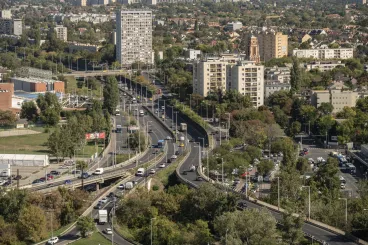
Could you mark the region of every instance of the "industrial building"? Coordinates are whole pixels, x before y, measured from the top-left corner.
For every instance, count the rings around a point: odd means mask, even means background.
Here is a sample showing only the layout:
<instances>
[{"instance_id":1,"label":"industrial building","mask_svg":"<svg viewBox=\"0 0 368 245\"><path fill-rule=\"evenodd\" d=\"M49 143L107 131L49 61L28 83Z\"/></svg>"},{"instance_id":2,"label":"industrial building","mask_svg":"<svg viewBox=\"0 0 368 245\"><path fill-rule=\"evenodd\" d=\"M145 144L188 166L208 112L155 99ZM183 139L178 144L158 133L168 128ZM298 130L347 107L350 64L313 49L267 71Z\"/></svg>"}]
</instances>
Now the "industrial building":
<instances>
[{"instance_id":1,"label":"industrial building","mask_svg":"<svg viewBox=\"0 0 368 245\"><path fill-rule=\"evenodd\" d=\"M0 154L0 164L9 164L12 166L37 166L37 167L41 166L45 166L49 165L49 159L48 155L41 155L21 154Z\"/></svg>"},{"instance_id":2,"label":"industrial building","mask_svg":"<svg viewBox=\"0 0 368 245\"><path fill-rule=\"evenodd\" d=\"M65 84L63 81L59 81L50 79L35 78L31 77L30 78L24 77L15 77L11 78L11 80L14 85L14 89L23 91L28 92L59 92L64 93L65 91Z\"/></svg>"}]
</instances>

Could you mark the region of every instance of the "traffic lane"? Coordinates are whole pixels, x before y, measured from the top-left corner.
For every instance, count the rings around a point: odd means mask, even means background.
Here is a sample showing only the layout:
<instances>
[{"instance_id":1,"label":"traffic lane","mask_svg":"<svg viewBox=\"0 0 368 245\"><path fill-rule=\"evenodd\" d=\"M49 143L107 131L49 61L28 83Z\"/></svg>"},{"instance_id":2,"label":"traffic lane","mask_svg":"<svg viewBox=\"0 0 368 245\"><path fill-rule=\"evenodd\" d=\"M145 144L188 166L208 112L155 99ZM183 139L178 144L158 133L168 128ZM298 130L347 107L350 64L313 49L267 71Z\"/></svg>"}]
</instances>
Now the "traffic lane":
<instances>
[{"instance_id":1,"label":"traffic lane","mask_svg":"<svg viewBox=\"0 0 368 245\"><path fill-rule=\"evenodd\" d=\"M69 244L73 241L74 241L80 237L78 234L79 232L77 228L75 227L66 234L59 237L59 242L56 244L60 245Z\"/></svg>"}]
</instances>

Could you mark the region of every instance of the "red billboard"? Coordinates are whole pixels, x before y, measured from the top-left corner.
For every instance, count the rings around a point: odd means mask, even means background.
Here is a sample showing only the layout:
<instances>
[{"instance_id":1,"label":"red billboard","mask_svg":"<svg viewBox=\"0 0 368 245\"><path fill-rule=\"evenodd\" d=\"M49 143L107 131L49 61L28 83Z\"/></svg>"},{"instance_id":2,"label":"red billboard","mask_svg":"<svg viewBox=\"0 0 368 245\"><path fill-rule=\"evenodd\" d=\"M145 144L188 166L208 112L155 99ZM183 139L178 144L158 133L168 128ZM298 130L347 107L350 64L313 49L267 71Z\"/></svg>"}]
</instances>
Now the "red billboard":
<instances>
[{"instance_id":1,"label":"red billboard","mask_svg":"<svg viewBox=\"0 0 368 245\"><path fill-rule=\"evenodd\" d=\"M105 132L99 132L101 133L96 132L94 133L89 133L85 134L86 141L87 140L101 139L105 139Z\"/></svg>"}]
</instances>

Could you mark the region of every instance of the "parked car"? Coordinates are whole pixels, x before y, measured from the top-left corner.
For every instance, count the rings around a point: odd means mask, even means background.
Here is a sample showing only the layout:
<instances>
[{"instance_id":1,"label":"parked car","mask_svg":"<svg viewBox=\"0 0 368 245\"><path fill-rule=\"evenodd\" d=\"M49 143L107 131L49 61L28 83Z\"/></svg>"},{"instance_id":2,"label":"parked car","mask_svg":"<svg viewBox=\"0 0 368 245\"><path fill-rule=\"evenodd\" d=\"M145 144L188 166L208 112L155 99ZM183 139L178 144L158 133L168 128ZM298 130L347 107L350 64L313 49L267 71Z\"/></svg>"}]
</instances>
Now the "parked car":
<instances>
[{"instance_id":1,"label":"parked car","mask_svg":"<svg viewBox=\"0 0 368 245\"><path fill-rule=\"evenodd\" d=\"M41 179L37 179L33 181L32 184L36 184L44 182L44 181L39 180Z\"/></svg>"},{"instance_id":2,"label":"parked car","mask_svg":"<svg viewBox=\"0 0 368 245\"><path fill-rule=\"evenodd\" d=\"M50 238L47 242L47 244L55 244L59 241L58 237L54 237Z\"/></svg>"},{"instance_id":3,"label":"parked car","mask_svg":"<svg viewBox=\"0 0 368 245\"><path fill-rule=\"evenodd\" d=\"M241 202L237 203L237 209L242 210L246 209L247 207L247 203L244 201L239 201Z\"/></svg>"},{"instance_id":4,"label":"parked car","mask_svg":"<svg viewBox=\"0 0 368 245\"><path fill-rule=\"evenodd\" d=\"M61 173L59 171L53 170L49 172L51 173L49 174L56 176L60 175Z\"/></svg>"},{"instance_id":5,"label":"parked car","mask_svg":"<svg viewBox=\"0 0 368 245\"><path fill-rule=\"evenodd\" d=\"M124 184L120 184L117 188L121 190L125 189L125 188Z\"/></svg>"},{"instance_id":6,"label":"parked car","mask_svg":"<svg viewBox=\"0 0 368 245\"><path fill-rule=\"evenodd\" d=\"M66 180L65 179L64 184L71 184L73 182L70 180Z\"/></svg>"},{"instance_id":7,"label":"parked car","mask_svg":"<svg viewBox=\"0 0 368 245\"><path fill-rule=\"evenodd\" d=\"M18 175L14 177L14 180L18 180L22 179L22 176L20 175Z\"/></svg>"}]
</instances>

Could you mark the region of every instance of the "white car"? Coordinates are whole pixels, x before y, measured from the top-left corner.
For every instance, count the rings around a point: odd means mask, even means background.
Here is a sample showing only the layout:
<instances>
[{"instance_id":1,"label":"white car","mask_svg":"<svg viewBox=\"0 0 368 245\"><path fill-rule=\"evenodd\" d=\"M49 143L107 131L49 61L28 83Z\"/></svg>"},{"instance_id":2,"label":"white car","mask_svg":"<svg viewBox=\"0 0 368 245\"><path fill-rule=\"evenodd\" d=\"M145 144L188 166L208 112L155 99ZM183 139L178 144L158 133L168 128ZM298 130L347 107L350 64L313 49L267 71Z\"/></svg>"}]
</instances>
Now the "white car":
<instances>
[{"instance_id":1,"label":"white car","mask_svg":"<svg viewBox=\"0 0 368 245\"><path fill-rule=\"evenodd\" d=\"M103 203L107 203L108 200L107 197L105 197L101 199L100 202L101 203L105 204Z\"/></svg>"},{"instance_id":2,"label":"white car","mask_svg":"<svg viewBox=\"0 0 368 245\"><path fill-rule=\"evenodd\" d=\"M111 228L107 228L104 230L105 234L112 235L113 233Z\"/></svg>"},{"instance_id":3,"label":"white car","mask_svg":"<svg viewBox=\"0 0 368 245\"><path fill-rule=\"evenodd\" d=\"M50 238L47 242L47 244L56 244L58 241L59 240L58 237L54 237Z\"/></svg>"},{"instance_id":4,"label":"white car","mask_svg":"<svg viewBox=\"0 0 368 245\"><path fill-rule=\"evenodd\" d=\"M161 168L165 168L165 163L160 163L158 167Z\"/></svg>"},{"instance_id":5,"label":"white car","mask_svg":"<svg viewBox=\"0 0 368 245\"><path fill-rule=\"evenodd\" d=\"M171 159L177 159L177 155L173 155L172 154Z\"/></svg>"},{"instance_id":6,"label":"white car","mask_svg":"<svg viewBox=\"0 0 368 245\"><path fill-rule=\"evenodd\" d=\"M117 188L121 190L125 189L125 188L124 184L120 184Z\"/></svg>"},{"instance_id":7,"label":"white car","mask_svg":"<svg viewBox=\"0 0 368 245\"><path fill-rule=\"evenodd\" d=\"M155 169L150 169L149 173L151 174L155 174L156 173Z\"/></svg>"},{"instance_id":8,"label":"white car","mask_svg":"<svg viewBox=\"0 0 368 245\"><path fill-rule=\"evenodd\" d=\"M168 136L167 135L166 140L172 140L172 137Z\"/></svg>"},{"instance_id":9,"label":"white car","mask_svg":"<svg viewBox=\"0 0 368 245\"><path fill-rule=\"evenodd\" d=\"M155 114L158 114L158 109L156 109L155 112Z\"/></svg>"}]
</instances>

